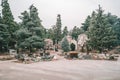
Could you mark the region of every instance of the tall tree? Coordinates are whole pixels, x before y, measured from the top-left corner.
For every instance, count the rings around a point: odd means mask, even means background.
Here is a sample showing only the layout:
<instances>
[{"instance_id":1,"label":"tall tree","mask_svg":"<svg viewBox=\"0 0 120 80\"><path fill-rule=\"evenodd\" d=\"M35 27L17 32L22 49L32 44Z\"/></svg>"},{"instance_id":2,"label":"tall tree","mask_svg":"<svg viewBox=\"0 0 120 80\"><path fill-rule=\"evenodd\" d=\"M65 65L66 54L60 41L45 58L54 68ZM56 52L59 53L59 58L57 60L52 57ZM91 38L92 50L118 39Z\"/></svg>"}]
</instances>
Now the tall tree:
<instances>
[{"instance_id":1,"label":"tall tree","mask_svg":"<svg viewBox=\"0 0 120 80\"><path fill-rule=\"evenodd\" d=\"M120 19L119 17L115 23L115 24L113 28L117 37L117 44L115 44L119 46L120 44Z\"/></svg>"},{"instance_id":2,"label":"tall tree","mask_svg":"<svg viewBox=\"0 0 120 80\"><path fill-rule=\"evenodd\" d=\"M90 24L91 17L89 15L83 24L82 22L82 27L81 28L85 31L87 31Z\"/></svg>"},{"instance_id":3,"label":"tall tree","mask_svg":"<svg viewBox=\"0 0 120 80\"><path fill-rule=\"evenodd\" d=\"M25 29L26 27L31 33L32 31L32 35L36 35L35 34L41 37L44 37L45 35L44 31L45 33L45 28L42 26L41 21L38 15L38 11L36 7L32 5L31 5L29 9L29 12L25 11L22 13L20 14L23 15L18 17L22 20L22 25Z\"/></svg>"},{"instance_id":4,"label":"tall tree","mask_svg":"<svg viewBox=\"0 0 120 80\"><path fill-rule=\"evenodd\" d=\"M96 19L94 18L96 13L95 12L94 10L91 15L88 15L84 23L82 23L82 27L81 27L84 31L84 32L88 31L89 28L91 24L92 23L92 24L95 23L90 21L95 21L92 19Z\"/></svg>"},{"instance_id":5,"label":"tall tree","mask_svg":"<svg viewBox=\"0 0 120 80\"><path fill-rule=\"evenodd\" d=\"M11 11L8 1L9 0L2 0L1 4L2 8L2 23L6 25L8 25L8 27L7 28L10 35L10 37L8 38L10 38L8 43L9 47L10 48L14 48L14 46L16 42L14 38L14 34L13 33L18 29L18 25L17 24L14 20L14 18Z\"/></svg>"},{"instance_id":6,"label":"tall tree","mask_svg":"<svg viewBox=\"0 0 120 80\"><path fill-rule=\"evenodd\" d=\"M43 21L41 20L40 19L38 15L38 9L33 5L31 5L29 9L30 11L30 16L31 20L35 25L37 27L43 27L41 23Z\"/></svg>"},{"instance_id":7,"label":"tall tree","mask_svg":"<svg viewBox=\"0 0 120 80\"><path fill-rule=\"evenodd\" d=\"M59 13L57 16L57 19L55 31L55 35L56 43L58 43L61 39L62 34L61 33L62 24L61 21L61 15Z\"/></svg>"},{"instance_id":8,"label":"tall tree","mask_svg":"<svg viewBox=\"0 0 120 80\"><path fill-rule=\"evenodd\" d=\"M103 15L103 11L104 12L100 6L99 5L99 9L98 9L95 17L93 18L91 22L92 22L89 28L88 35L89 39L88 44L89 45L93 48L91 49L99 50L101 52L105 49L111 49L114 45L113 44L115 43L116 39L116 37L113 30L112 29L111 25L109 23L105 18Z\"/></svg>"},{"instance_id":9,"label":"tall tree","mask_svg":"<svg viewBox=\"0 0 120 80\"><path fill-rule=\"evenodd\" d=\"M8 24L9 25L10 24L11 25L13 21L14 23L14 19L9 5L8 0L2 0L2 5L1 3L2 9L2 14L3 22L4 24Z\"/></svg>"},{"instance_id":10,"label":"tall tree","mask_svg":"<svg viewBox=\"0 0 120 80\"><path fill-rule=\"evenodd\" d=\"M73 29L72 29L71 33L72 39L73 37L76 41L78 37L78 35L79 35L84 32L83 31L81 28L80 28L76 26L75 25Z\"/></svg>"},{"instance_id":11,"label":"tall tree","mask_svg":"<svg viewBox=\"0 0 120 80\"><path fill-rule=\"evenodd\" d=\"M41 23L41 21L38 15L38 14L37 10L38 11L36 7L32 5L31 5L29 9L29 13L28 11L24 11L24 12L20 14L23 15L18 17L22 20L21 25L22 26L17 32L16 30L16 35L18 38L17 37L18 41L18 48L23 48L23 49L25 48L30 50L30 52L32 48L43 48L44 44L43 46L44 42L42 41L44 41L44 37L43 32L44 34L44 29Z\"/></svg>"},{"instance_id":12,"label":"tall tree","mask_svg":"<svg viewBox=\"0 0 120 80\"><path fill-rule=\"evenodd\" d=\"M0 24L0 52L6 52L8 49L8 44L10 35L9 35L8 31L7 27L8 29L8 26L4 24Z\"/></svg>"},{"instance_id":13,"label":"tall tree","mask_svg":"<svg viewBox=\"0 0 120 80\"><path fill-rule=\"evenodd\" d=\"M68 30L66 25L64 29L63 30L63 34L62 32L63 36L64 37L68 35Z\"/></svg>"},{"instance_id":14,"label":"tall tree","mask_svg":"<svg viewBox=\"0 0 120 80\"><path fill-rule=\"evenodd\" d=\"M31 20L28 12L26 11L25 11L20 14L22 15L18 17L22 20L22 21L20 25L21 27L29 29L28 21L29 23Z\"/></svg>"},{"instance_id":15,"label":"tall tree","mask_svg":"<svg viewBox=\"0 0 120 80\"><path fill-rule=\"evenodd\" d=\"M108 21L114 31L117 37L117 43L114 45L120 45L120 17L119 19L116 15L112 15L111 13L106 14L104 15L107 21L107 23Z\"/></svg>"}]
</instances>

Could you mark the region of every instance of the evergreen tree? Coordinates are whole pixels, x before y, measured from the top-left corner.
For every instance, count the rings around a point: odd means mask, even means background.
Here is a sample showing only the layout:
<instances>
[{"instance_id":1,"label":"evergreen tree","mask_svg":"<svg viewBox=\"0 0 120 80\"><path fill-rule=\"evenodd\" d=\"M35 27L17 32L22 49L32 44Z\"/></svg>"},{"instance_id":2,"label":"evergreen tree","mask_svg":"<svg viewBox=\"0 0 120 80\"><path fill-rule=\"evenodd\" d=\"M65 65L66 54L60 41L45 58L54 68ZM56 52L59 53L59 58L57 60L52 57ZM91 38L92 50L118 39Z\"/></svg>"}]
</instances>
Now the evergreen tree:
<instances>
[{"instance_id":1,"label":"evergreen tree","mask_svg":"<svg viewBox=\"0 0 120 80\"><path fill-rule=\"evenodd\" d=\"M12 24L14 21L14 19L9 5L8 0L2 0L2 5L1 3L2 9L2 15L3 23L8 25L12 25Z\"/></svg>"},{"instance_id":2,"label":"evergreen tree","mask_svg":"<svg viewBox=\"0 0 120 80\"><path fill-rule=\"evenodd\" d=\"M76 41L78 37L78 35L79 35L84 32L83 30L76 26L75 25L71 33L72 39L73 37Z\"/></svg>"},{"instance_id":3,"label":"evergreen tree","mask_svg":"<svg viewBox=\"0 0 120 80\"><path fill-rule=\"evenodd\" d=\"M115 44L119 46L120 44L120 18L118 18L117 21L116 21L114 26L113 29L114 30L117 37L117 44Z\"/></svg>"},{"instance_id":4,"label":"evergreen tree","mask_svg":"<svg viewBox=\"0 0 120 80\"><path fill-rule=\"evenodd\" d=\"M65 28L63 30L63 37L67 36L68 34L68 30L66 25Z\"/></svg>"},{"instance_id":5,"label":"evergreen tree","mask_svg":"<svg viewBox=\"0 0 120 80\"><path fill-rule=\"evenodd\" d=\"M32 23L33 24L31 30L31 31L40 37L43 37L41 38L45 37L45 30L42 25L41 22L41 21L38 15L38 11L36 7L32 5L31 5L29 9L30 9L30 18L31 20L30 25Z\"/></svg>"},{"instance_id":6,"label":"evergreen tree","mask_svg":"<svg viewBox=\"0 0 120 80\"><path fill-rule=\"evenodd\" d=\"M10 35L8 44L9 48L15 48L15 46L14 46L16 42L16 40L14 38L14 34L13 33L18 29L18 25L17 24L14 20L11 10L9 5L8 0L2 0L1 4L2 8L2 23L8 26L8 28L7 26L8 32Z\"/></svg>"},{"instance_id":7,"label":"evergreen tree","mask_svg":"<svg viewBox=\"0 0 120 80\"><path fill-rule=\"evenodd\" d=\"M7 27L8 29L8 26L4 24L0 24L0 52L6 52L8 49L8 44L10 35L9 35L8 31Z\"/></svg>"},{"instance_id":8,"label":"evergreen tree","mask_svg":"<svg viewBox=\"0 0 120 80\"><path fill-rule=\"evenodd\" d=\"M107 21L107 23L108 21L114 31L117 37L117 41L116 44L113 44L117 46L120 45L120 19L115 15L111 15L113 14L109 13L104 15Z\"/></svg>"},{"instance_id":9,"label":"evergreen tree","mask_svg":"<svg viewBox=\"0 0 120 80\"><path fill-rule=\"evenodd\" d=\"M28 29L32 34L33 35L37 35L41 37L45 37L45 32L44 34L45 30L43 26L42 27L41 21L38 15L38 12L36 11L38 11L36 7L32 5L31 5L29 9L29 12L25 11L22 13L21 12L22 17L21 15L20 18L22 21L22 25L23 27Z\"/></svg>"},{"instance_id":10,"label":"evergreen tree","mask_svg":"<svg viewBox=\"0 0 120 80\"><path fill-rule=\"evenodd\" d=\"M53 42L53 44L56 44L57 42L56 37L57 39L57 30L56 32L57 29L55 25L53 25L51 31L52 29L52 34L51 34Z\"/></svg>"},{"instance_id":11,"label":"evergreen tree","mask_svg":"<svg viewBox=\"0 0 120 80\"><path fill-rule=\"evenodd\" d=\"M70 48L69 43L66 37L65 37L62 42L61 46L63 51L66 52L70 51Z\"/></svg>"},{"instance_id":12,"label":"evergreen tree","mask_svg":"<svg viewBox=\"0 0 120 80\"><path fill-rule=\"evenodd\" d=\"M43 33L46 32L43 30L45 30L42 25L41 22L40 18L38 16L37 8L35 6L31 5L29 9L29 12L25 11L22 13L20 14L23 15L19 17L22 21L21 26L22 26L17 32L16 30L16 34L18 41L18 48L20 48L25 49L25 48L30 50L31 53L32 48L38 48L36 49L43 48L44 44L43 46L44 42L44 37Z\"/></svg>"},{"instance_id":13,"label":"evergreen tree","mask_svg":"<svg viewBox=\"0 0 120 80\"><path fill-rule=\"evenodd\" d=\"M84 23L82 23L82 27L81 27L83 31L84 29L84 32L88 31L89 28L91 24L93 24L95 23L91 21L94 21L96 13L95 12L94 10L91 15L92 16L89 15L86 19Z\"/></svg>"},{"instance_id":14,"label":"evergreen tree","mask_svg":"<svg viewBox=\"0 0 120 80\"><path fill-rule=\"evenodd\" d=\"M46 33L46 38L48 38L53 40L54 36L54 30L51 28L47 30Z\"/></svg>"},{"instance_id":15,"label":"evergreen tree","mask_svg":"<svg viewBox=\"0 0 120 80\"><path fill-rule=\"evenodd\" d=\"M87 31L90 24L91 17L89 15L83 24L82 22L82 27L81 28L85 31Z\"/></svg>"},{"instance_id":16,"label":"evergreen tree","mask_svg":"<svg viewBox=\"0 0 120 80\"><path fill-rule=\"evenodd\" d=\"M27 25L29 21L30 23L31 20L29 14L27 11L25 11L20 14L23 15L18 17L22 20L21 25L21 27L29 29L29 25ZM32 22L32 24L33 24L33 23Z\"/></svg>"},{"instance_id":17,"label":"evergreen tree","mask_svg":"<svg viewBox=\"0 0 120 80\"><path fill-rule=\"evenodd\" d=\"M61 38L62 35L61 32L62 25L61 20L61 15L59 13L57 16L57 19L55 31L55 35L56 43L57 43L61 40L62 36Z\"/></svg>"},{"instance_id":18,"label":"evergreen tree","mask_svg":"<svg viewBox=\"0 0 120 80\"><path fill-rule=\"evenodd\" d=\"M91 49L99 50L101 52L105 49L109 49L113 48L114 45L113 44L115 43L116 39L116 37L113 30L112 29L111 25L109 23L105 18L103 15L103 11L101 7L99 5L99 10L98 8L97 13L95 17L94 18L93 20L92 18L91 24L89 28L88 34L87 32L89 38L88 45L89 45L93 48Z\"/></svg>"},{"instance_id":19,"label":"evergreen tree","mask_svg":"<svg viewBox=\"0 0 120 80\"><path fill-rule=\"evenodd\" d=\"M35 25L37 27L42 27L43 29L42 23L41 25L42 19L41 21L38 15L38 10L35 6L31 5L29 9L30 11L30 16L31 20Z\"/></svg>"}]
</instances>

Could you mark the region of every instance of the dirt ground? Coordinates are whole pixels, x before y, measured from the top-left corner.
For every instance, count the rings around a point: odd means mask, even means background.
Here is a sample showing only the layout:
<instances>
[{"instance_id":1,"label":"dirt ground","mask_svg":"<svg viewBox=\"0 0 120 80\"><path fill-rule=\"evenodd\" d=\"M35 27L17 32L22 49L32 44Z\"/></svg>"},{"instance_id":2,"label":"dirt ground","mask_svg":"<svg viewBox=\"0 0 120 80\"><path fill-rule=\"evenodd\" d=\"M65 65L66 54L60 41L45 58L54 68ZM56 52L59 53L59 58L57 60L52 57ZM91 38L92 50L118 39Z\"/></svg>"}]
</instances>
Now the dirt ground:
<instances>
[{"instance_id":1,"label":"dirt ground","mask_svg":"<svg viewBox=\"0 0 120 80\"><path fill-rule=\"evenodd\" d=\"M63 60L52 61L44 62L40 62L29 64L16 63L12 61L0 61L0 80L120 80L120 60L116 61L112 61L96 60L71 60L61 59Z\"/></svg>"}]
</instances>

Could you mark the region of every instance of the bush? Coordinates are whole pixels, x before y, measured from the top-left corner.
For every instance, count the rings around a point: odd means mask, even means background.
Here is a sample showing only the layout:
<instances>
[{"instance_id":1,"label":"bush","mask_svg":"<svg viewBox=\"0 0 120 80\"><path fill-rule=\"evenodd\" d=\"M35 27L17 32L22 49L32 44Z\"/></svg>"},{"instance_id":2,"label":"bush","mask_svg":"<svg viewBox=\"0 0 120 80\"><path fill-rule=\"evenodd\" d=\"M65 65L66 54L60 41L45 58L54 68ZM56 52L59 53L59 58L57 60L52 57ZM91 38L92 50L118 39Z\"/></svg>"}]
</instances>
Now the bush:
<instances>
[{"instance_id":1,"label":"bush","mask_svg":"<svg viewBox=\"0 0 120 80\"><path fill-rule=\"evenodd\" d=\"M70 51L70 48L69 43L67 39L68 38L64 38L61 45L64 52L66 52Z\"/></svg>"}]
</instances>

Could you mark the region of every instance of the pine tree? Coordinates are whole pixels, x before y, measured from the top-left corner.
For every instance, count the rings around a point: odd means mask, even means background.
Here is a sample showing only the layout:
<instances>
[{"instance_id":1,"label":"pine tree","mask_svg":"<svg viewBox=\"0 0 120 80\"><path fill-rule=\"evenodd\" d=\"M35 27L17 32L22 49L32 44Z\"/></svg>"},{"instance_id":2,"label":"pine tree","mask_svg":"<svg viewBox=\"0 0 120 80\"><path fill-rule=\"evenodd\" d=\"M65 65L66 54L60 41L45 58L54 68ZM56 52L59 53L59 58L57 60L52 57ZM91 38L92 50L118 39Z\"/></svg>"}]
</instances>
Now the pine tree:
<instances>
[{"instance_id":1,"label":"pine tree","mask_svg":"<svg viewBox=\"0 0 120 80\"><path fill-rule=\"evenodd\" d=\"M73 28L71 33L72 39L73 37L76 41L78 37L78 35L79 35L84 32L83 30L76 26L73 27L75 28Z\"/></svg>"},{"instance_id":2,"label":"pine tree","mask_svg":"<svg viewBox=\"0 0 120 80\"><path fill-rule=\"evenodd\" d=\"M113 28L117 37L117 44L115 44L119 46L120 44L120 19L119 17L115 23L115 24Z\"/></svg>"},{"instance_id":3,"label":"pine tree","mask_svg":"<svg viewBox=\"0 0 120 80\"><path fill-rule=\"evenodd\" d=\"M105 18L103 15L103 11L101 7L99 5L99 10L98 8L97 13L95 17L94 18L93 20L92 18L91 24L89 28L88 34L87 32L89 38L88 45L89 45L93 48L91 49L98 50L101 52L105 49L109 49L113 48L113 44L115 43L116 39L116 37L113 30L112 29L111 25L109 23Z\"/></svg>"},{"instance_id":4,"label":"pine tree","mask_svg":"<svg viewBox=\"0 0 120 80\"><path fill-rule=\"evenodd\" d=\"M9 0L2 0L2 5L1 3L2 9L2 13L3 23L6 24L11 25L12 23L13 21L14 23L14 19L11 11L10 8L8 1Z\"/></svg>"},{"instance_id":5,"label":"pine tree","mask_svg":"<svg viewBox=\"0 0 120 80\"><path fill-rule=\"evenodd\" d=\"M88 31L89 28L91 24L93 24L95 23L91 21L94 21L96 13L95 12L94 10L91 15L92 16L88 15L84 23L82 23L82 27L81 27L83 31L84 29L84 32Z\"/></svg>"},{"instance_id":6,"label":"pine tree","mask_svg":"<svg viewBox=\"0 0 120 80\"><path fill-rule=\"evenodd\" d=\"M40 18L39 18L38 14L37 10L38 11L36 7L32 5L31 5L29 9L29 12L25 11L22 13L20 14L23 15L19 17L22 21L21 25L22 27L17 31L16 32L16 36L18 36L18 48L20 48L25 49L25 48L30 50L31 53L32 48L36 48L38 49L43 48L44 44L44 37L43 33L46 32L43 30L45 30L42 25L41 22Z\"/></svg>"},{"instance_id":7,"label":"pine tree","mask_svg":"<svg viewBox=\"0 0 120 80\"><path fill-rule=\"evenodd\" d=\"M29 29L30 27L28 24L31 20L28 12L26 11L25 11L20 14L23 15L18 17L22 20L21 24L21 27ZM32 22L32 24L33 24L33 23Z\"/></svg>"},{"instance_id":8,"label":"pine tree","mask_svg":"<svg viewBox=\"0 0 120 80\"><path fill-rule=\"evenodd\" d=\"M82 27L81 28L85 31L87 31L90 24L91 17L89 15L83 24L82 22Z\"/></svg>"},{"instance_id":9,"label":"pine tree","mask_svg":"<svg viewBox=\"0 0 120 80\"><path fill-rule=\"evenodd\" d=\"M111 13L106 14L104 15L107 21L107 23L108 21L114 31L117 37L117 41L116 44L113 45L119 46L120 44L120 17L119 19L116 15L112 15Z\"/></svg>"},{"instance_id":10,"label":"pine tree","mask_svg":"<svg viewBox=\"0 0 120 80\"><path fill-rule=\"evenodd\" d=\"M63 37L67 36L68 34L68 30L66 25L65 28L63 30Z\"/></svg>"},{"instance_id":11,"label":"pine tree","mask_svg":"<svg viewBox=\"0 0 120 80\"><path fill-rule=\"evenodd\" d=\"M42 23L41 25L42 19L41 21L38 15L38 9L33 5L31 5L29 9L30 11L30 18L33 23L34 23L35 27L39 27L43 28Z\"/></svg>"},{"instance_id":12,"label":"pine tree","mask_svg":"<svg viewBox=\"0 0 120 80\"><path fill-rule=\"evenodd\" d=\"M2 0L1 4L2 8L2 23L8 26L8 28L7 26L8 32L10 35L8 44L9 48L15 48L15 46L14 46L16 42L16 40L14 38L14 32L18 29L18 25L17 24L14 20L14 18L11 11L8 1L9 0Z\"/></svg>"},{"instance_id":13,"label":"pine tree","mask_svg":"<svg viewBox=\"0 0 120 80\"><path fill-rule=\"evenodd\" d=\"M57 16L57 19L55 31L55 38L57 43L61 40L62 36L61 38L62 35L61 32L62 25L61 20L61 15L59 13Z\"/></svg>"},{"instance_id":14,"label":"pine tree","mask_svg":"<svg viewBox=\"0 0 120 80\"><path fill-rule=\"evenodd\" d=\"M6 52L8 49L8 44L10 35L9 35L8 31L7 27L8 29L8 26L4 24L1 24L0 22L0 52Z\"/></svg>"},{"instance_id":15,"label":"pine tree","mask_svg":"<svg viewBox=\"0 0 120 80\"><path fill-rule=\"evenodd\" d=\"M61 46L64 52L66 52L70 51L70 46L68 41L66 37L65 37L62 42Z\"/></svg>"}]
</instances>

